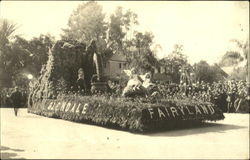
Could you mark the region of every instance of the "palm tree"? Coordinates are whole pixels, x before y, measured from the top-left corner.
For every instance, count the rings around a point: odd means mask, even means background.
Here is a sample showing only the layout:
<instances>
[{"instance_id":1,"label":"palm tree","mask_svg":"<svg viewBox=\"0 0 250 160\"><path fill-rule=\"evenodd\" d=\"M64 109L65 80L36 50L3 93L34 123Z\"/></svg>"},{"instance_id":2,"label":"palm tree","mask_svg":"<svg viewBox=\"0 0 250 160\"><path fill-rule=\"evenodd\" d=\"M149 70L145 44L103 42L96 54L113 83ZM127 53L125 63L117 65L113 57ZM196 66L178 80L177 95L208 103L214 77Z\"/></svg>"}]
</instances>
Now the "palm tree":
<instances>
[{"instance_id":1,"label":"palm tree","mask_svg":"<svg viewBox=\"0 0 250 160\"><path fill-rule=\"evenodd\" d=\"M6 19L0 19L0 74L1 80L0 78L1 85L5 85L10 86L11 84L11 80L12 76L9 70L11 66L11 63L17 59L15 55L11 52L12 49L10 41L13 40L15 35L14 34L18 27L17 26L17 25L11 22Z\"/></svg>"},{"instance_id":2,"label":"palm tree","mask_svg":"<svg viewBox=\"0 0 250 160\"><path fill-rule=\"evenodd\" d=\"M249 52L249 39L248 39L244 42L245 41L236 40L238 39L234 39L230 41L235 42L238 47L239 47L240 51L238 52L243 58L244 56L245 61L247 59Z\"/></svg>"},{"instance_id":3,"label":"palm tree","mask_svg":"<svg viewBox=\"0 0 250 160\"><path fill-rule=\"evenodd\" d=\"M14 38L14 34L18 27L17 28L17 24L12 23L6 19L0 19L0 44L1 48L8 44L11 39Z\"/></svg>"},{"instance_id":4,"label":"palm tree","mask_svg":"<svg viewBox=\"0 0 250 160\"><path fill-rule=\"evenodd\" d=\"M250 81L250 75L249 70L250 72L249 63L249 40L248 38L245 42L237 40L231 40L236 43L240 50L239 53L243 58L242 62L243 61L246 61L246 63L244 67L246 70L247 74L246 77L247 75L246 79L249 83Z\"/></svg>"}]
</instances>

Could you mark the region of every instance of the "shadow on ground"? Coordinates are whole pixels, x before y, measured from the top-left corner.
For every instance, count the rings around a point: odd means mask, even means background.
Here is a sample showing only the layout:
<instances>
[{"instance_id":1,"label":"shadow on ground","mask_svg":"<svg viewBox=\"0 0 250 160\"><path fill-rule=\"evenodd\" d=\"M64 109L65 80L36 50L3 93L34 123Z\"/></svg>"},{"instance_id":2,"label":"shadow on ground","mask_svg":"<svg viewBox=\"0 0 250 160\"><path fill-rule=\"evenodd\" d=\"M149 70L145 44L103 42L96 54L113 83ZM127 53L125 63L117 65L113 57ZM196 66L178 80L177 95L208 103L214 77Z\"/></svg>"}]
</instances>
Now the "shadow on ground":
<instances>
[{"instance_id":1,"label":"shadow on ground","mask_svg":"<svg viewBox=\"0 0 250 160\"><path fill-rule=\"evenodd\" d=\"M15 149L4 146L1 146L1 157L0 155L1 159L25 159L23 158L18 157L18 154L15 152L24 152L24 150L20 149Z\"/></svg>"},{"instance_id":2,"label":"shadow on ground","mask_svg":"<svg viewBox=\"0 0 250 160\"><path fill-rule=\"evenodd\" d=\"M152 132L145 133L145 135L150 136L160 136L158 137L164 136L171 137L186 136L196 134L201 134L211 132L221 133L225 133L225 131L230 130L234 130L236 129L247 128L243 126L225 124L209 123L201 123L201 124L194 126L185 127L173 129L171 130L159 130L155 132L152 131Z\"/></svg>"}]
</instances>

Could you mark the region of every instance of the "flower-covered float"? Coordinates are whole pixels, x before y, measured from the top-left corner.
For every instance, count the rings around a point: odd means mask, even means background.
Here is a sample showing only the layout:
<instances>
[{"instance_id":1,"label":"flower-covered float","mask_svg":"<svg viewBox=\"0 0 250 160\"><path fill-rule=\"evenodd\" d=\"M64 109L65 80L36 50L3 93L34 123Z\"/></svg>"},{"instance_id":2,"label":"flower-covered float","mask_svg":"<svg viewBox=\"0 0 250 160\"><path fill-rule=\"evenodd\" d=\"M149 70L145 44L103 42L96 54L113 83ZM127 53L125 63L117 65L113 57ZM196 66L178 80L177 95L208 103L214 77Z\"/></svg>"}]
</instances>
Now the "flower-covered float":
<instances>
[{"instance_id":1,"label":"flower-covered float","mask_svg":"<svg viewBox=\"0 0 250 160\"><path fill-rule=\"evenodd\" d=\"M97 53L97 48L94 40L87 48L85 44L74 41L61 41L56 43L49 52L49 56L47 64L43 66L40 77L31 85L28 101L28 112L48 117L57 118L84 123L100 125L128 130L141 132L165 128L176 128L181 125L192 124L198 122L222 120L224 116L221 110L213 104L208 102L202 102L189 99L164 99L157 90L157 87L150 80L150 75L146 74L142 76L137 75L134 69L125 71L130 78L121 95L111 95L107 93L107 84L102 74L102 55ZM84 74L85 90L83 94L77 85L77 80ZM107 48L104 52L111 52Z\"/></svg>"}]
</instances>

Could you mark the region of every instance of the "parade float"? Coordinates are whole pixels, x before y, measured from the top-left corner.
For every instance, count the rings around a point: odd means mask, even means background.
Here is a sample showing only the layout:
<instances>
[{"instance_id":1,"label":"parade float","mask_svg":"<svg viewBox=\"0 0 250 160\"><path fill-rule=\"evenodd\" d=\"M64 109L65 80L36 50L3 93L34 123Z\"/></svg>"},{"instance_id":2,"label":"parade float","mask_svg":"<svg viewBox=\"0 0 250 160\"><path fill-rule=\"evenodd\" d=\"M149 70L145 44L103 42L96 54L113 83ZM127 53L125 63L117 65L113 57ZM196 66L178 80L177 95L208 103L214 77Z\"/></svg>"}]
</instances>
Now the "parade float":
<instances>
[{"instance_id":1,"label":"parade float","mask_svg":"<svg viewBox=\"0 0 250 160\"><path fill-rule=\"evenodd\" d=\"M75 41L65 41L59 40L49 51L47 64L43 66L40 77L34 82L30 89L30 94L28 100L28 112L52 118L58 118L83 123L92 124L138 132L143 132L165 128L178 128L179 125L192 124L207 121L215 121L225 119L221 110L213 104L208 102L202 102L189 99L165 99L157 94L157 92L152 92L148 89L152 83L147 82L147 78L137 81L139 77L135 72L135 70L131 70L129 74L130 78L126 86L123 90L122 95L116 96L105 94L107 92L107 84L102 72L102 55L97 51L95 41L92 41L89 46ZM86 86L86 91L81 94L77 86L78 72L81 67L83 69Z\"/></svg>"}]
</instances>

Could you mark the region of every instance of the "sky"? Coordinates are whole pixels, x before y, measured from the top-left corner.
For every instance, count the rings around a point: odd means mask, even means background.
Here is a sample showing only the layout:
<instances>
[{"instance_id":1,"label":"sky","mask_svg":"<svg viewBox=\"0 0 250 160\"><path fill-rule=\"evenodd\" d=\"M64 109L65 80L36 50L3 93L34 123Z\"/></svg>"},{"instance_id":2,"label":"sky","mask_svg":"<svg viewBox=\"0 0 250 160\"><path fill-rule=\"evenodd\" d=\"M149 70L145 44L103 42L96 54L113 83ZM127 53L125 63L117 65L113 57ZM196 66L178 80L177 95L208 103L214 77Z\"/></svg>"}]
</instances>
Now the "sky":
<instances>
[{"instance_id":1,"label":"sky","mask_svg":"<svg viewBox=\"0 0 250 160\"><path fill-rule=\"evenodd\" d=\"M183 53L187 55L188 59L191 64L204 60L205 60L210 64L217 63L226 51L235 49L235 45L229 41L233 39L246 40L249 36L249 2L245 1L238 2L234 1L162 1L99 1L98 3L103 6L103 12L109 15L114 11L117 6L121 6L125 9L130 9L138 15L139 26L135 28L142 32L148 31L154 33L154 44L160 44L162 48L156 55L160 58L164 57L172 51L175 44L180 44L184 46ZM61 29L67 27L68 18L74 9L82 2L78 1L0 1L0 14L1 18L6 18L18 24L19 26L17 33L27 39L44 34L49 33L58 38L60 37Z\"/></svg>"}]
</instances>

